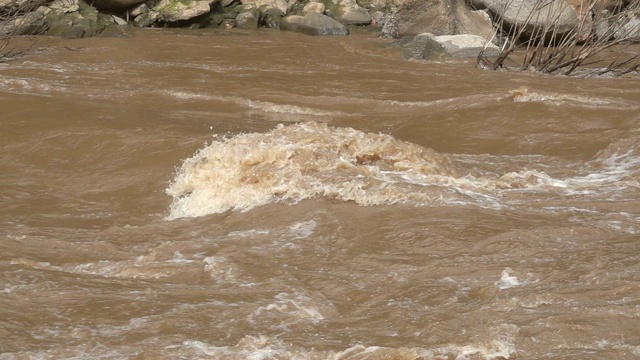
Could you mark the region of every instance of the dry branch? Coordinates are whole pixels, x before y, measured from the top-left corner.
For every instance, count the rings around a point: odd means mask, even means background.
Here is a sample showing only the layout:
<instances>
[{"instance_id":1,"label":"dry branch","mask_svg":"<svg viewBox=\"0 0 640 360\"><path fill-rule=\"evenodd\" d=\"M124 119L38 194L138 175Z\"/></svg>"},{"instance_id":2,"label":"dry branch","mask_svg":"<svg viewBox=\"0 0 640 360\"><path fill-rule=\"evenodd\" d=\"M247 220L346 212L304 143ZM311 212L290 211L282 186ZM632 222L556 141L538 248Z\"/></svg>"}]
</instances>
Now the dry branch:
<instances>
[{"instance_id":1,"label":"dry branch","mask_svg":"<svg viewBox=\"0 0 640 360\"><path fill-rule=\"evenodd\" d=\"M503 19L497 17L496 26L504 32L508 46L503 47L502 54L492 58L481 52L477 59L477 66L494 70L501 68L509 68L505 63L506 59L515 52L523 52L522 59L518 70L533 70L541 73L567 75L575 75L579 70L591 70L578 72L584 76L610 74L617 76L639 71L640 65L640 54L624 55L627 46L638 39L640 31L640 0L634 0L626 7L610 11L603 8L603 1L593 0L588 9L581 9L577 24L567 32L561 33L557 24L562 10L548 13L551 21L547 21L525 37L524 30L532 20L532 11L521 27L506 27ZM602 56L604 51L618 46L612 61L607 62ZM535 9L549 8L550 0L536 0ZM605 67L592 68L600 63Z\"/></svg>"}]
</instances>

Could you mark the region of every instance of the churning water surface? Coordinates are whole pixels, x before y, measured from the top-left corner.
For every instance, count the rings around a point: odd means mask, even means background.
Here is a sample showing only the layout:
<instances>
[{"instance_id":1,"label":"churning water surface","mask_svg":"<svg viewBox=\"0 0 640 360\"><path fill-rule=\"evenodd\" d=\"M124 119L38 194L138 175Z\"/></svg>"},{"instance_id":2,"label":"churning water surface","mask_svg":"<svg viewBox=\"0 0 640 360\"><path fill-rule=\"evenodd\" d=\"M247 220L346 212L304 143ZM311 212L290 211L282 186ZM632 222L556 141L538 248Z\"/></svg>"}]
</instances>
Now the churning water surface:
<instances>
[{"instance_id":1,"label":"churning water surface","mask_svg":"<svg viewBox=\"0 0 640 360\"><path fill-rule=\"evenodd\" d=\"M580 79L482 71L465 61L433 63L409 62L372 33L323 38L273 31L192 31L145 30L128 39L49 40L28 57L0 67L0 185L0 359L467 359L634 359L640 357L640 91L637 79Z\"/></svg>"}]
</instances>

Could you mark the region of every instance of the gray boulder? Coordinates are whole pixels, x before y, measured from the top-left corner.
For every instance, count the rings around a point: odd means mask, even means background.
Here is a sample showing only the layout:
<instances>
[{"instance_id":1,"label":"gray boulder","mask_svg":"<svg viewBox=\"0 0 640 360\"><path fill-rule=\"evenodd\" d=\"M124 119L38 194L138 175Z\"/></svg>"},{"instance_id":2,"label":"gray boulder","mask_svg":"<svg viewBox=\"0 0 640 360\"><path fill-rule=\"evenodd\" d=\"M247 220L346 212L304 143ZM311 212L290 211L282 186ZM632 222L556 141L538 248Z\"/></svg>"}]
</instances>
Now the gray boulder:
<instances>
[{"instance_id":1,"label":"gray boulder","mask_svg":"<svg viewBox=\"0 0 640 360\"><path fill-rule=\"evenodd\" d=\"M403 0L357 0L358 4L363 7L370 10L371 14L376 11L381 11L385 13L390 13L394 11L402 4Z\"/></svg>"},{"instance_id":2,"label":"gray boulder","mask_svg":"<svg viewBox=\"0 0 640 360\"><path fill-rule=\"evenodd\" d=\"M325 14L345 25L370 25L372 18L368 11L364 8L359 6L355 0L324 0L325 10Z\"/></svg>"},{"instance_id":3,"label":"gray boulder","mask_svg":"<svg viewBox=\"0 0 640 360\"><path fill-rule=\"evenodd\" d=\"M309 13L303 16L291 15L283 18L279 27L283 30L292 31L302 33L309 35L348 35L349 33L348 29L344 25L333 19L325 15L316 13Z\"/></svg>"},{"instance_id":4,"label":"gray boulder","mask_svg":"<svg viewBox=\"0 0 640 360\"><path fill-rule=\"evenodd\" d=\"M5 14L10 13L14 15L18 15L27 13L36 10L38 7L46 5L50 0L0 0L0 14Z\"/></svg>"},{"instance_id":5,"label":"gray boulder","mask_svg":"<svg viewBox=\"0 0 640 360\"><path fill-rule=\"evenodd\" d=\"M325 10L325 5L321 2L308 2L303 8L303 14L311 13L312 12L316 13L323 14Z\"/></svg>"},{"instance_id":6,"label":"gray boulder","mask_svg":"<svg viewBox=\"0 0 640 360\"><path fill-rule=\"evenodd\" d=\"M257 29L259 24L260 17L260 13L258 9L253 8L244 9L240 14L238 14L235 20L235 27L243 29Z\"/></svg>"},{"instance_id":7,"label":"gray boulder","mask_svg":"<svg viewBox=\"0 0 640 360\"><path fill-rule=\"evenodd\" d=\"M47 30L44 34L54 36L59 36L65 38L79 38L97 36L110 26L117 26L112 16L100 13L95 7L89 5L83 1L73 0L64 0L51 4L51 10L46 14L45 21Z\"/></svg>"},{"instance_id":8,"label":"gray boulder","mask_svg":"<svg viewBox=\"0 0 640 360\"><path fill-rule=\"evenodd\" d=\"M640 42L640 15L632 18L628 18L624 20L622 20L622 24L617 28L614 34L614 37L619 40L624 39L635 42Z\"/></svg>"},{"instance_id":9,"label":"gray boulder","mask_svg":"<svg viewBox=\"0 0 640 360\"><path fill-rule=\"evenodd\" d=\"M482 50L486 56L498 56L501 51L499 47L491 43L488 43L486 39L480 36L468 34L450 35L446 35L436 36L432 34L420 34L419 36L425 36L430 37L441 45L448 56L460 58L477 57Z\"/></svg>"},{"instance_id":10,"label":"gray boulder","mask_svg":"<svg viewBox=\"0 0 640 360\"><path fill-rule=\"evenodd\" d=\"M21 15L16 16L10 20L4 21L0 21L0 38L9 35L22 35L41 34L46 28L46 15L51 10L41 7L34 11Z\"/></svg>"},{"instance_id":11,"label":"gray boulder","mask_svg":"<svg viewBox=\"0 0 640 360\"><path fill-rule=\"evenodd\" d=\"M280 29L280 25L283 14L279 10L275 8L270 8L272 9L267 9L260 14L259 25L260 25L266 28L276 29Z\"/></svg>"},{"instance_id":12,"label":"gray boulder","mask_svg":"<svg viewBox=\"0 0 640 360\"><path fill-rule=\"evenodd\" d=\"M487 43L486 39L480 36L467 34L451 35L442 35L438 36L428 33L416 35L411 41L401 40L396 43L403 48L403 52L405 59L429 60L439 60L445 57L462 58L476 58L480 52L484 50L485 55L492 56L496 56L500 54L500 50L495 44Z\"/></svg>"},{"instance_id":13,"label":"gray boulder","mask_svg":"<svg viewBox=\"0 0 640 360\"><path fill-rule=\"evenodd\" d=\"M155 22L174 22L191 19L210 12L210 5L211 1L207 0L160 0L158 2L145 12L135 18L134 22L137 26L142 27L149 26Z\"/></svg>"},{"instance_id":14,"label":"gray boulder","mask_svg":"<svg viewBox=\"0 0 640 360\"><path fill-rule=\"evenodd\" d=\"M406 60L414 59L417 60L431 60L438 59L444 56L445 52L444 47L440 44L431 36L418 35L412 39L406 38L400 40L393 45L400 45L403 49L403 55Z\"/></svg>"},{"instance_id":15,"label":"gray boulder","mask_svg":"<svg viewBox=\"0 0 640 360\"><path fill-rule=\"evenodd\" d=\"M431 33L437 35L474 34L487 38L492 36L494 30L490 19L485 13L473 11L466 6L464 1L452 0L406 0L386 21L381 34L385 37L397 38L407 36L413 36L423 33Z\"/></svg>"},{"instance_id":16,"label":"gray boulder","mask_svg":"<svg viewBox=\"0 0 640 360\"><path fill-rule=\"evenodd\" d=\"M563 0L534 1L532 0L472 0L473 5L479 8L488 10L498 22L503 20L503 28L507 29L515 27L524 31L523 35L528 38L535 37L539 35L549 36L555 33L558 36L562 36L578 26L579 20L576 11L570 4Z\"/></svg>"},{"instance_id":17,"label":"gray boulder","mask_svg":"<svg viewBox=\"0 0 640 360\"><path fill-rule=\"evenodd\" d=\"M259 9L263 12L269 11L273 11L273 9L277 9L282 17L283 16L288 13L295 2L295 0L241 0L243 5L249 5Z\"/></svg>"}]
</instances>

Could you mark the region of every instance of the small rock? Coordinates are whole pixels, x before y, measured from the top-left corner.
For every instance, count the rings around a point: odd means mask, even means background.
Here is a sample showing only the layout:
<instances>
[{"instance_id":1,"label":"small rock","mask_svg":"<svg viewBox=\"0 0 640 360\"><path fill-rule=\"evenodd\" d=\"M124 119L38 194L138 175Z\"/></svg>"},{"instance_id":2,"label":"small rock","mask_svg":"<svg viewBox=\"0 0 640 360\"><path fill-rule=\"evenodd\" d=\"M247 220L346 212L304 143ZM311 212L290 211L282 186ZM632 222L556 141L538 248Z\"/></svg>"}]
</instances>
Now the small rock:
<instances>
[{"instance_id":1,"label":"small rock","mask_svg":"<svg viewBox=\"0 0 640 360\"><path fill-rule=\"evenodd\" d=\"M127 25L128 23L127 21L115 15L111 15L115 23L121 26Z\"/></svg>"}]
</instances>

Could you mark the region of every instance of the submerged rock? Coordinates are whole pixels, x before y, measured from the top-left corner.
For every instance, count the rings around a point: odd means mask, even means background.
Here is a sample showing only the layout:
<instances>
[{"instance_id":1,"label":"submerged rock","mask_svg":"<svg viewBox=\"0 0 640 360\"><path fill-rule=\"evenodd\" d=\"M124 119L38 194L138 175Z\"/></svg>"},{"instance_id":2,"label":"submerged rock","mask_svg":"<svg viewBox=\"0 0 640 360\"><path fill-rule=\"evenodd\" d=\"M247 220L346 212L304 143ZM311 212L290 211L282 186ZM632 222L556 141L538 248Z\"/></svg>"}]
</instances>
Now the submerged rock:
<instances>
[{"instance_id":1,"label":"submerged rock","mask_svg":"<svg viewBox=\"0 0 640 360\"><path fill-rule=\"evenodd\" d=\"M284 30L302 33L309 35L348 35L349 33L347 27L335 20L325 15L316 13L309 13L303 16L295 15L291 15L283 18L281 22L281 29Z\"/></svg>"},{"instance_id":2,"label":"submerged rock","mask_svg":"<svg viewBox=\"0 0 640 360\"><path fill-rule=\"evenodd\" d=\"M403 48L403 54L406 59L429 60L438 60L444 57L463 58L475 58L482 50L486 56L496 56L500 54L500 48L493 44L487 42L487 40L480 36L468 34L450 35L443 35L437 36L430 33L424 33L416 36L410 40L403 39L396 42L395 44Z\"/></svg>"},{"instance_id":3,"label":"submerged rock","mask_svg":"<svg viewBox=\"0 0 640 360\"><path fill-rule=\"evenodd\" d=\"M410 40L403 39L394 44L403 47L403 55L405 59L428 60L436 59L442 57L445 53L444 47L433 38L433 36L419 35Z\"/></svg>"},{"instance_id":4,"label":"submerged rock","mask_svg":"<svg viewBox=\"0 0 640 360\"><path fill-rule=\"evenodd\" d=\"M484 38L480 36L470 34L446 35L436 36L432 34L422 34L418 36L426 36L430 37L440 44L444 49L447 55L458 58L477 57L482 50L486 56L498 56L501 52L499 47L489 42Z\"/></svg>"}]
</instances>

